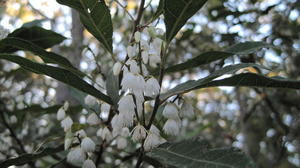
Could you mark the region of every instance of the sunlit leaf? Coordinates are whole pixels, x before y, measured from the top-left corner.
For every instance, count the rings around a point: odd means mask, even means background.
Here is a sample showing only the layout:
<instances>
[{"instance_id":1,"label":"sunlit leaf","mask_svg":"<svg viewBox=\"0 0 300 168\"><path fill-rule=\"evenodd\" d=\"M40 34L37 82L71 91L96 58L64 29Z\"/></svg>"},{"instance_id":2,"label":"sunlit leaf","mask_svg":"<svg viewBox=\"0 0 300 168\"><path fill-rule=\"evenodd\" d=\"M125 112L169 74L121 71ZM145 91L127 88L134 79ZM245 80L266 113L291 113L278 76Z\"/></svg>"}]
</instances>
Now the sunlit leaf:
<instances>
[{"instance_id":1,"label":"sunlit leaf","mask_svg":"<svg viewBox=\"0 0 300 168\"><path fill-rule=\"evenodd\" d=\"M112 38L113 30L111 17L110 12L104 1L94 0L57 0L58 3L68 6L76 10L79 12L81 21L87 30L96 38L102 43L105 49L112 53Z\"/></svg>"}]
</instances>

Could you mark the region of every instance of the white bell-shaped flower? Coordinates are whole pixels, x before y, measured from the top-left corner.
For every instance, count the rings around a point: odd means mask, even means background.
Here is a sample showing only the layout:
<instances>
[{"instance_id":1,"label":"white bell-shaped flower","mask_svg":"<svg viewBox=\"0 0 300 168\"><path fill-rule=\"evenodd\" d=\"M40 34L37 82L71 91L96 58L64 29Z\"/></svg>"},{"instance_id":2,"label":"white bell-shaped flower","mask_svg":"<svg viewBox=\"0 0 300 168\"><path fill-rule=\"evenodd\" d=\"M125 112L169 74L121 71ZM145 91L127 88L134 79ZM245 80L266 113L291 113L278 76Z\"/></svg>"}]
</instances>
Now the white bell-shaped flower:
<instances>
[{"instance_id":1,"label":"white bell-shaped flower","mask_svg":"<svg viewBox=\"0 0 300 168\"><path fill-rule=\"evenodd\" d=\"M134 33L134 36L135 42L138 42L136 43L140 42L141 38L141 33L138 31Z\"/></svg>"},{"instance_id":2,"label":"white bell-shaped flower","mask_svg":"<svg viewBox=\"0 0 300 168\"><path fill-rule=\"evenodd\" d=\"M138 124L133 130L132 136L132 140L135 142L137 142L146 138L147 132L146 134L146 130L142 125Z\"/></svg>"},{"instance_id":3,"label":"white bell-shaped flower","mask_svg":"<svg viewBox=\"0 0 300 168\"><path fill-rule=\"evenodd\" d=\"M119 149L125 149L127 146L127 142L126 138L122 137L123 136L119 136L116 140L118 150Z\"/></svg>"},{"instance_id":4,"label":"white bell-shaped flower","mask_svg":"<svg viewBox=\"0 0 300 168\"><path fill-rule=\"evenodd\" d=\"M63 108L59 108L58 112L57 113L57 117L56 115L57 119L57 120L61 121L62 120L65 118L66 114L64 109Z\"/></svg>"},{"instance_id":5,"label":"white bell-shaped flower","mask_svg":"<svg viewBox=\"0 0 300 168\"><path fill-rule=\"evenodd\" d=\"M133 125L134 117L134 111L122 111L121 113L120 111L119 118L120 122L123 123L123 126L129 127Z\"/></svg>"},{"instance_id":6,"label":"white bell-shaped flower","mask_svg":"<svg viewBox=\"0 0 300 168\"><path fill-rule=\"evenodd\" d=\"M185 101L184 101L181 108L180 113L180 114L182 117L186 117L188 118L194 116L194 110L193 106L189 103Z\"/></svg>"},{"instance_id":7,"label":"white bell-shaped flower","mask_svg":"<svg viewBox=\"0 0 300 168\"><path fill-rule=\"evenodd\" d=\"M161 143L159 136L153 133L149 133L145 140L144 145L144 147L145 151L149 151L154 148L160 145Z\"/></svg>"},{"instance_id":8,"label":"white bell-shaped flower","mask_svg":"<svg viewBox=\"0 0 300 168\"><path fill-rule=\"evenodd\" d=\"M84 162L82 166L82 168L96 168L96 166L92 160L88 160L84 161Z\"/></svg>"},{"instance_id":9,"label":"white bell-shaped flower","mask_svg":"<svg viewBox=\"0 0 300 168\"><path fill-rule=\"evenodd\" d=\"M82 141L81 143L81 147L83 151L87 152L91 152L95 151L95 148L96 146L92 139L88 138L90 137L85 137Z\"/></svg>"},{"instance_id":10,"label":"white bell-shaped flower","mask_svg":"<svg viewBox=\"0 0 300 168\"><path fill-rule=\"evenodd\" d=\"M142 72L143 76L149 76L149 72L147 68L143 63L142 66Z\"/></svg>"},{"instance_id":11,"label":"white bell-shaped flower","mask_svg":"<svg viewBox=\"0 0 300 168\"><path fill-rule=\"evenodd\" d=\"M160 131L155 125L151 125L150 130L150 132L155 134L159 136L160 135Z\"/></svg>"},{"instance_id":12,"label":"white bell-shaped flower","mask_svg":"<svg viewBox=\"0 0 300 168\"><path fill-rule=\"evenodd\" d=\"M163 116L169 119L177 119L179 118L178 114L178 110L175 104L173 103L167 103L163 111Z\"/></svg>"},{"instance_id":13,"label":"white bell-shaped flower","mask_svg":"<svg viewBox=\"0 0 300 168\"><path fill-rule=\"evenodd\" d=\"M118 103L118 109L120 112L121 113L123 112L134 111L135 107L135 105L132 95L126 95L122 97L121 98Z\"/></svg>"},{"instance_id":14,"label":"white bell-shaped flower","mask_svg":"<svg viewBox=\"0 0 300 168\"><path fill-rule=\"evenodd\" d=\"M133 58L136 54L136 47L134 46L128 46L127 49L127 53L129 57L129 58Z\"/></svg>"},{"instance_id":15,"label":"white bell-shaped flower","mask_svg":"<svg viewBox=\"0 0 300 168\"><path fill-rule=\"evenodd\" d=\"M140 43L141 45L141 49L144 51L149 51L150 47L148 43L148 41L141 39Z\"/></svg>"},{"instance_id":16,"label":"white bell-shaped flower","mask_svg":"<svg viewBox=\"0 0 300 168\"><path fill-rule=\"evenodd\" d=\"M142 51L141 56L142 56L142 60L144 64L147 64L149 59L149 55L148 51Z\"/></svg>"},{"instance_id":17,"label":"white bell-shaped flower","mask_svg":"<svg viewBox=\"0 0 300 168\"><path fill-rule=\"evenodd\" d=\"M135 60L131 59L130 59L126 62L126 66L127 64L130 68L130 72L136 74L136 73L140 73L140 68Z\"/></svg>"},{"instance_id":18,"label":"white bell-shaped flower","mask_svg":"<svg viewBox=\"0 0 300 168\"><path fill-rule=\"evenodd\" d=\"M143 91L145 87L145 82L144 77L138 74L134 74L130 72L126 73L125 72L121 83L123 91L124 90L128 90L129 88L129 90L138 91Z\"/></svg>"},{"instance_id":19,"label":"white bell-shaped flower","mask_svg":"<svg viewBox=\"0 0 300 168\"><path fill-rule=\"evenodd\" d=\"M76 165L77 164L81 164L85 161L86 157L85 153L81 148L77 147L78 148L73 149L69 152L67 156L67 160L68 162Z\"/></svg>"},{"instance_id":20,"label":"white bell-shaped flower","mask_svg":"<svg viewBox=\"0 0 300 168\"><path fill-rule=\"evenodd\" d=\"M164 132L168 135L173 135L175 136L179 134L180 128L179 124L176 120L172 119L168 119L165 124L163 128Z\"/></svg>"},{"instance_id":21,"label":"white bell-shaped flower","mask_svg":"<svg viewBox=\"0 0 300 168\"><path fill-rule=\"evenodd\" d=\"M154 97L155 97L159 94L160 90L160 86L157 80L153 77L149 78L146 82L145 89L145 96Z\"/></svg>"},{"instance_id":22,"label":"white bell-shaped flower","mask_svg":"<svg viewBox=\"0 0 300 168\"><path fill-rule=\"evenodd\" d=\"M93 106L93 105L97 104L97 99L90 95L87 95L84 100L85 104L89 106Z\"/></svg>"},{"instance_id":23,"label":"white bell-shaped flower","mask_svg":"<svg viewBox=\"0 0 300 168\"><path fill-rule=\"evenodd\" d=\"M154 38L152 45L153 45L153 49L159 52L161 51L162 42L164 42L159 38Z\"/></svg>"},{"instance_id":24,"label":"white bell-shaped flower","mask_svg":"<svg viewBox=\"0 0 300 168\"><path fill-rule=\"evenodd\" d=\"M119 114L115 114L117 115L114 115L113 119L112 117L111 123L113 130L121 130L121 129L123 126L123 124L120 119Z\"/></svg>"},{"instance_id":25,"label":"white bell-shaped flower","mask_svg":"<svg viewBox=\"0 0 300 168\"><path fill-rule=\"evenodd\" d=\"M100 136L103 140L110 141L113 139L112 133L110 131L107 127L104 128L100 130L100 128L97 133L97 136Z\"/></svg>"},{"instance_id":26,"label":"white bell-shaped flower","mask_svg":"<svg viewBox=\"0 0 300 168\"><path fill-rule=\"evenodd\" d=\"M74 134L80 138L85 138L87 135L85 131L81 129L81 130L78 131Z\"/></svg>"},{"instance_id":27,"label":"white bell-shaped flower","mask_svg":"<svg viewBox=\"0 0 300 168\"><path fill-rule=\"evenodd\" d=\"M119 75L121 71L122 65L120 62L116 62L113 67L113 73L116 77L117 76Z\"/></svg>"},{"instance_id":28,"label":"white bell-shaped flower","mask_svg":"<svg viewBox=\"0 0 300 168\"><path fill-rule=\"evenodd\" d=\"M101 121L99 117L98 117L96 113L91 113L88 117L87 119L87 123L91 125L97 125L101 123Z\"/></svg>"},{"instance_id":29,"label":"white bell-shaped flower","mask_svg":"<svg viewBox=\"0 0 300 168\"><path fill-rule=\"evenodd\" d=\"M65 132L71 128L73 124L73 121L69 116L65 118L65 119L61 121L61 125L64 129Z\"/></svg>"}]
</instances>

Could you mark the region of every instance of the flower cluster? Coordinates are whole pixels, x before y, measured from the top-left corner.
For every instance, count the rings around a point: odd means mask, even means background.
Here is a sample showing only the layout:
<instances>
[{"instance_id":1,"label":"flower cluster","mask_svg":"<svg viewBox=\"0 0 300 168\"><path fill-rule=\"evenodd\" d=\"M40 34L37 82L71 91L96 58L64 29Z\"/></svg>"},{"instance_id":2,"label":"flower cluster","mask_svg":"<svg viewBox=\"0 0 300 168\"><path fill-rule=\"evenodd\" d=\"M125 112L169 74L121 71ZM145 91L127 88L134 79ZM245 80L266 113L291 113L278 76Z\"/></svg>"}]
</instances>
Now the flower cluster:
<instances>
[{"instance_id":1,"label":"flower cluster","mask_svg":"<svg viewBox=\"0 0 300 168\"><path fill-rule=\"evenodd\" d=\"M101 104L101 114L106 113L111 115L105 119L101 118L96 112L90 112L85 121L90 126L96 127L99 126L96 135L101 139L103 143L115 145L117 149L122 150L127 147L130 139L135 143L142 143L144 151L148 151L167 141L161 135L160 130L153 124L149 121L152 114L149 107L145 108L146 100L154 99L160 94L161 90L160 83L155 77L150 75L148 68L156 68L161 61L161 53L163 42L159 37L162 33L161 29L156 29L152 27L148 27L135 33L131 45L127 47L127 56L125 62L116 62L113 67L113 75L117 76L121 78L119 93L120 97L116 107L104 106L108 104ZM92 139L87 136L84 130L78 130L75 134L70 131L73 124L73 120L65 114L68 109L67 101L57 112L57 119L61 121L61 125L66 133L65 142L65 149L70 151L67 156L67 161L73 164L82 165L86 168L93 168L95 165L91 158L93 152L95 151L96 145ZM192 106L185 101L182 103L166 103L162 114L166 119L162 129L166 135L176 136L180 133L181 117L190 117L194 114ZM100 103L94 97L87 95L84 100L86 107L96 107ZM151 126L146 124L150 122ZM80 145L76 147L75 143ZM105 124L102 120L106 120Z\"/></svg>"}]
</instances>

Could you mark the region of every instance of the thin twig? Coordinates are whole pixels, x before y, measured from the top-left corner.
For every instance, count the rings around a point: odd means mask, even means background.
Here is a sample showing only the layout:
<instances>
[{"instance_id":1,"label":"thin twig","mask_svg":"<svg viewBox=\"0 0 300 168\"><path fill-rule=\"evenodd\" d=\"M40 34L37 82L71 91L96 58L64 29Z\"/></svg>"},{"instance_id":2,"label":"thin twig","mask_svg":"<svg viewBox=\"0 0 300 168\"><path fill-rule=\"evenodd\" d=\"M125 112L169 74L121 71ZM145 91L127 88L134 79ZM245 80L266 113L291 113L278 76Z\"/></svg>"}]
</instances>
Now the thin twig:
<instances>
[{"instance_id":1,"label":"thin twig","mask_svg":"<svg viewBox=\"0 0 300 168\"><path fill-rule=\"evenodd\" d=\"M135 20L133 16L128 12L125 6L121 4L118 0L114 0L118 5L124 9L125 13L129 16L132 21L134 21Z\"/></svg>"}]
</instances>

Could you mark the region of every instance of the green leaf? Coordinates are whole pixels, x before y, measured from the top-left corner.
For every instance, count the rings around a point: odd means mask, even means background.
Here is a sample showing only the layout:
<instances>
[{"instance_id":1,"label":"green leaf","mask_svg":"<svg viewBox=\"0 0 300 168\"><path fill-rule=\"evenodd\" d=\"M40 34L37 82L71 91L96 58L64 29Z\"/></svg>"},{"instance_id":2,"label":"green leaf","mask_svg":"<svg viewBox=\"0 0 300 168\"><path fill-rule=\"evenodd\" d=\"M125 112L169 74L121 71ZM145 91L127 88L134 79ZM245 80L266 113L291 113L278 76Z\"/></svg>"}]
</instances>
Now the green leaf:
<instances>
[{"instance_id":1,"label":"green leaf","mask_svg":"<svg viewBox=\"0 0 300 168\"><path fill-rule=\"evenodd\" d=\"M165 164L179 168L229 168L249 168L254 166L250 159L243 154L242 152L237 149L231 148L224 148L210 149L208 144L204 141L194 140L185 140L180 142L174 143L168 143L164 144L147 154L149 156Z\"/></svg>"},{"instance_id":2,"label":"green leaf","mask_svg":"<svg viewBox=\"0 0 300 168\"><path fill-rule=\"evenodd\" d=\"M104 1L94 0L57 0L58 3L68 6L78 11L79 12L81 21L87 30L96 38L102 43L105 49L112 53L112 38L113 30L111 17L110 12Z\"/></svg>"},{"instance_id":3,"label":"green leaf","mask_svg":"<svg viewBox=\"0 0 300 168\"><path fill-rule=\"evenodd\" d=\"M4 167L2 168L8 167L13 165L20 166L30 162L30 161L34 161L38 159L43 157L48 156L64 151L64 145L61 145L57 147L53 147L45 148L37 152L30 154L23 154L15 158L8 159L2 162L0 162L0 167Z\"/></svg>"},{"instance_id":4,"label":"green leaf","mask_svg":"<svg viewBox=\"0 0 300 168\"><path fill-rule=\"evenodd\" d=\"M49 48L55 45L60 43L66 39L65 37L52 31L42 28L40 27L34 26L32 27L22 27L18 29L17 29L8 35L8 37L12 37L26 40L31 42L40 47L44 49ZM13 47L0 46L0 52L3 53L10 53L14 52L18 50L17 48Z\"/></svg>"},{"instance_id":5,"label":"green leaf","mask_svg":"<svg viewBox=\"0 0 300 168\"><path fill-rule=\"evenodd\" d=\"M74 133L75 133L80 130L83 129L87 128L89 126L87 124L73 123L71 128L71 132Z\"/></svg>"},{"instance_id":6,"label":"green leaf","mask_svg":"<svg viewBox=\"0 0 300 168\"><path fill-rule=\"evenodd\" d=\"M17 38L6 38L0 41L0 48L3 47L3 48L7 47L11 47L26 51L29 51L36 55L41 57L46 63L54 63L59 65L69 70L82 77L86 75L85 74L81 72L74 67L69 60L62 56L52 52L48 52L42 48L35 44L29 41Z\"/></svg>"},{"instance_id":7,"label":"green leaf","mask_svg":"<svg viewBox=\"0 0 300 168\"><path fill-rule=\"evenodd\" d=\"M119 87L119 76L115 76L113 73L113 71L112 70L108 72L108 75L106 75L106 80L107 78L106 84L106 86L108 97L109 95L112 100L115 106L117 107L120 97L119 92L120 88Z\"/></svg>"},{"instance_id":8,"label":"green leaf","mask_svg":"<svg viewBox=\"0 0 300 168\"><path fill-rule=\"evenodd\" d=\"M160 1L155 13L152 18L150 23L157 19L162 13L163 15L164 7L165 0L160 0Z\"/></svg>"},{"instance_id":9,"label":"green leaf","mask_svg":"<svg viewBox=\"0 0 300 168\"><path fill-rule=\"evenodd\" d=\"M40 74L46 75L69 85L93 96L100 99L109 104L113 104L110 98L106 95L101 92L85 81L83 80L73 73L65 69L60 68L42 64L31 61L22 57L10 54L0 54L0 59L4 59L18 64L22 67L30 71Z\"/></svg>"},{"instance_id":10,"label":"green leaf","mask_svg":"<svg viewBox=\"0 0 300 168\"><path fill-rule=\"evenodd\" d=\"M205 4L207 0L165 0L164 9L164 13L166 28L166 39L169 43L172 39L177 33L185 24L189 18L190 18Z\"/></svg>"},{"instance_id":11,"label":"green leaf","mask_svg":"<svg viewBox=\"0 0 300 168\"><path fill-rule=\"evenodd\" d=\"M172 66L166 68L165 72L168 73L176 72L201 66L220 59L224 59L234 55L239 54L243 55L252 53L258 50L263 48L272 47L272 45L262 42L247 42L243 43L240 43L230 47L224 51L213 51L200 54L200 55L186 61L186 62Z\"/></svg>"},{"instance_id":12,"label":"green leaf","mask_svg":"<svg viewBox=\"0 0 300 168\"><path fill-rule=\"evenodd\" d=\"M198 86L196 89L209 87L224 86L235 86L240 87L238 86L253 87L274 88L280 88L295 89L299 90L300 88L300 80L290 80L285 78L279 77L267 77L259 74L251 73L243 73L241 74L235 75L231 77L219 80L212 81L207 83L203 85Z\"/></svg>"},{"instance_id":13,"label":"green leaf","mask_svg":"<svg viewBox=\"0 0 300 168\"><path fill-rule=\"evenodd\" d=\"M237 71L238 70L248 67L255 67L259 68L266 69L266 68L260 65L251 63L244 63L240 64L230 65L216 71L206 77L203 78L198 80L191 80L184 83L178 85L172 89L171 89L165 93L160 95L160 99L163 100L164 100L170 97L178 94L182 94L195 89L200 86L205 84L223 75L233 73Z\"/></svg>"},{"instance_id":14,"label":"green leaf","mask_svg":"<svg viewBox=\"0 0 300 168\"><path fill-rule=\"evenodd\" d=\"M47 21L49 19L40 19L38 20L34 20L30 22L25 23L21 26L24 27L28 28L36 26L41 27L43 22Z\"/></svg>"},{"instance_id":15,"label":"green leaf","mask_svg":"<svg viewBox=\"0 0 300 168\"><path fill-rule=\"evenodd\" d=\"M272 47L275 47L269 44L264 42L259 42L259 41L257 42L249 42L239 43L230 47L225 50L227 52L233 53L236 54L250 54L258 50L258 49Z\"/></svg>"}]
</instances>

